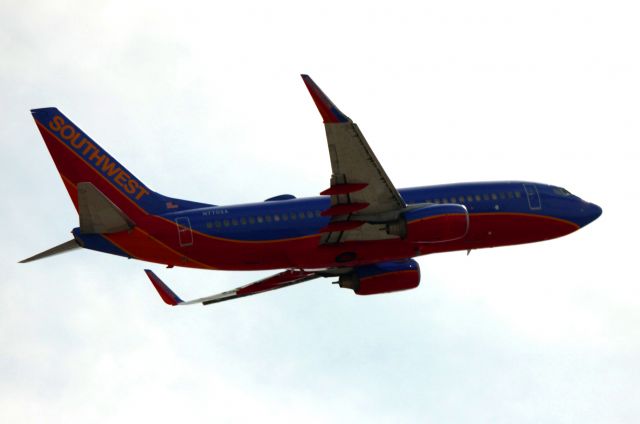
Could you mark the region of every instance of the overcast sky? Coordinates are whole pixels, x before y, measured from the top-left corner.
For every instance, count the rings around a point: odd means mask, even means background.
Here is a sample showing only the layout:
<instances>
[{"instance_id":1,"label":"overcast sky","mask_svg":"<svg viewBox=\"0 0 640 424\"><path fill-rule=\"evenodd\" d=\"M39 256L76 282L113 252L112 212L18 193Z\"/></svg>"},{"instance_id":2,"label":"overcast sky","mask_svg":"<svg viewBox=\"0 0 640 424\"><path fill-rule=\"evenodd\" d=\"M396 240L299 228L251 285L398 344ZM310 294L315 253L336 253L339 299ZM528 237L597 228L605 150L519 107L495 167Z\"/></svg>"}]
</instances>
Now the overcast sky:
<instances>
[{"instance_id":1,"label":"overcast sky","mask_svg":"<svg viewBox=\"0 0 640 424\"><path fill-rule=\"evenodd\" d=\"M606 1L299 2L7 1L0 16L0 112L2 228L0 299L0 422L33 423L243 421L497 423L637 423L640 418L640 297L636 216L640 206L640 106L639 11L636 1ZM22 266L17 261L69 239L78 218L29 113L30 108L56 106L154 190L172 196L218 204L258 201L277 194L315 195L328 186L330 167L322 121L298 74L308 72L337 105L359 125L396 187L466 181L518 179L557 184L605 209L600 220L565 238L538 244L422 257L422 286L409 292L361 298L324 280L210 307L170 308L160 301L142 270L150 266L184 298L204 296L259 279L269 272L224 272L172 269L83 250Z\"/></svg>"}]
</instances>

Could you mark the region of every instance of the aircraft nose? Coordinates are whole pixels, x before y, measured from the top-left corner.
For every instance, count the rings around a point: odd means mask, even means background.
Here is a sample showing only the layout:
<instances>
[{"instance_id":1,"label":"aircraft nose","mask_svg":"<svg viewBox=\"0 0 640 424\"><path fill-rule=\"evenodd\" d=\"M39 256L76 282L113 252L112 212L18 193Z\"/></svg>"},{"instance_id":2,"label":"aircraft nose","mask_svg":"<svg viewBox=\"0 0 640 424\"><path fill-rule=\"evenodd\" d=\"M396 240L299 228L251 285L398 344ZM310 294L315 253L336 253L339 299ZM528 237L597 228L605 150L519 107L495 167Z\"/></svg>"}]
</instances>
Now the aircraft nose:
<instances>
[{"instance_id":1,"label":"aircraft nose","mask_svg":"<svg viewBox=\"0 0 640 424\"><path fill-rule=\"evenodd\" d=\"M583 222L581 226L585 226L592 222L602 215L602 209L597 205L592 203L584 202L583 206L582 206L581 210L583 217Z\"/></svg>"}]
</instances>

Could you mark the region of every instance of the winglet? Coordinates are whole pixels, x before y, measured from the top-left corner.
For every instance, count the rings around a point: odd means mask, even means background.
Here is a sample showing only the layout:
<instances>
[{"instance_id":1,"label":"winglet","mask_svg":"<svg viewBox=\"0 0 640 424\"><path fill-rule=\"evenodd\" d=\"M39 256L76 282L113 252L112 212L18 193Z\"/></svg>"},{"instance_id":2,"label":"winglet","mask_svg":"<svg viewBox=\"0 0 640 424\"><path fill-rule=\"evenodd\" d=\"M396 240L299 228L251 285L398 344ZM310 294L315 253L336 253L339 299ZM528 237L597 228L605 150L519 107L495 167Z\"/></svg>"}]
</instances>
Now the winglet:
<instances>
[{"instance_id":1,"label":"winglet","mask_svg":"<svg viewBox=\"0 0 640 424\"><path fill-rule=\"evenodd\" d=\"M173 292L161 279L154 274L151 270L145 269L145 272L157 291L164 302L169 305L174 306L184 303L180 297Z\"/></svg>"},{"instance_id":2,"label":"winglet","mask_svg":"<svg viewBox=\"0 0 640 424\"><path fill-rule=\"evenodd\" d=\"M335 105L324 93L308 75L302 74L301 76L312 97L313 100L322 116L324 123L343 123L348 122L351 120L339 110Z\"/></svg>"}]
</instances>

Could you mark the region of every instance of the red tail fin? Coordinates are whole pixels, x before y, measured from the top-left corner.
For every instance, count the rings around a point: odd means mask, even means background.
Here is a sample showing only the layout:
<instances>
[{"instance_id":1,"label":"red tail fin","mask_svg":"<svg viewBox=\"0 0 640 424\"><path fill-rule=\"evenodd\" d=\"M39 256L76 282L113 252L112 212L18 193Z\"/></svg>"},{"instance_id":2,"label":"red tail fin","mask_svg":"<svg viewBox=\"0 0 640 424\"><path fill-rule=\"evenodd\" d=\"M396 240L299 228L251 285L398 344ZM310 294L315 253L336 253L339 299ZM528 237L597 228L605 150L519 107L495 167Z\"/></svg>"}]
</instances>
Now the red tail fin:
<instances>
[{"instance_id":1,"label":"red tail fin","mask_svg":"<svg viewBox=\"0 0 640 424\"><path fill-rule=\"evenodd\" d=\"M56 108L42 108L31 111L41 134L77 210L78 208L78 184L84 182L90 183L94 186L127 215L134 219L141 214L160 214L182 209L204 206L204 204L166 197L152 191L72 122Z\"/></svg>"}]
</instances>

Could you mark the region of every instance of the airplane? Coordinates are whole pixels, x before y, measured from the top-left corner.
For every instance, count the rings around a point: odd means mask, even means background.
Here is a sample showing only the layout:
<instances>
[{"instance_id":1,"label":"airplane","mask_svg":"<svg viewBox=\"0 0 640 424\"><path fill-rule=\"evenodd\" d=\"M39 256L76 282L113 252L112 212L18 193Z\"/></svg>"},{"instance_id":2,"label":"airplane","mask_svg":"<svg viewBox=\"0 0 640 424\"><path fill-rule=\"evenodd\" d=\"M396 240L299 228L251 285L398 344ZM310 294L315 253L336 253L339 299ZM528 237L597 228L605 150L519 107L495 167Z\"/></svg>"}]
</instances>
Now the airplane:
<instances>
[{"instance_id":1,"label":"airplane","mask_svg":"<svg viewBox=\"0 0 640 424\"><path fill-rule=\"evenodd\" d=\"M163 301L169 305L211 304L274 290L322 277L337 279L338 285L361 295L387 293L416 288L420 281L420 268L414 257L441 252L462 251L543 241L567 235L589 224L601 215L602 209L557 186L525 181L476 182L396 189L357 125L337 108L309 76L303 74L302 78L324 122L332 173L329 186L316 197L300 198L285 194L254 203L222 206L168 197L150 189L56 108L32 109L32 115L79 216L79 227L73 229L71 240L22 261L29 262L82 247L88 249L165 265L220 270L283 270L262 280L225 292L184 302L150 269L145 272Z\"/></svg>"}]
</instances>

